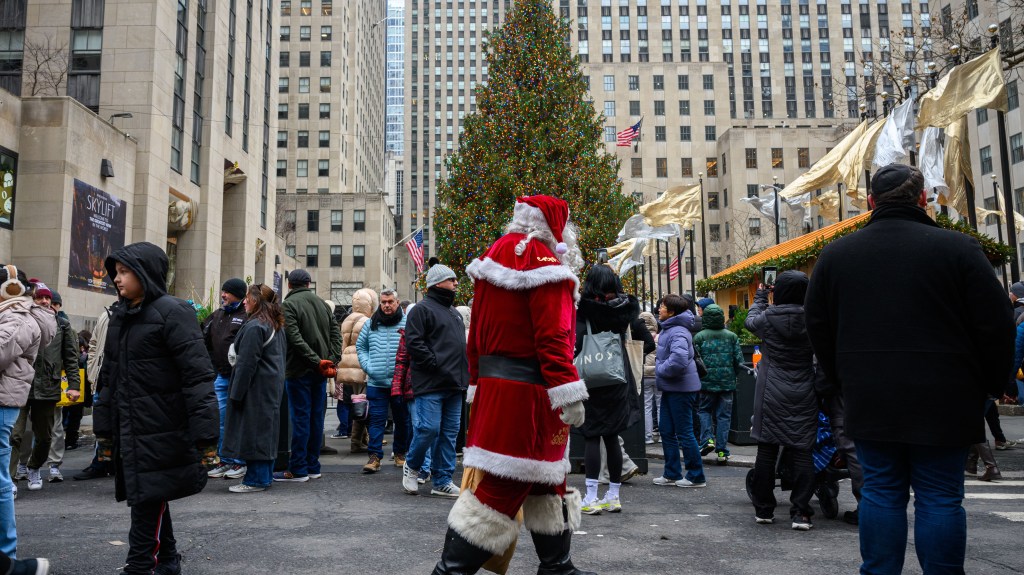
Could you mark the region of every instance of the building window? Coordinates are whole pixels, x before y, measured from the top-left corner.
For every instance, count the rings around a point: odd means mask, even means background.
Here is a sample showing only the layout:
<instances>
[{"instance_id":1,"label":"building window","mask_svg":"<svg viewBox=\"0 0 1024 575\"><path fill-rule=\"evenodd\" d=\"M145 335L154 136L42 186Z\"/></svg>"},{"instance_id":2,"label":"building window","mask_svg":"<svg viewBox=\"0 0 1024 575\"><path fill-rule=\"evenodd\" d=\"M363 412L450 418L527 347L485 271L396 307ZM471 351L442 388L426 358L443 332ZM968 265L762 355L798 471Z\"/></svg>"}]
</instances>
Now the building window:
<instances>
[{"instance_id":1,"label":"building window","mask_svg":"<svg viewBox=\"0 0 1024 575\"><path fill-rule=\"evenodd\" d=\"M991 148L990 146L986 146L979 149L981 173L984 175L991 173L993 169L992 163Z\"/></svg>"},{"instance_id":2,"label":"building window","mask_svg":"<svg viewBox=\"0 0 1024 575\"><path fill-rule=\"evenodd\" d=\"M321 14L324 16L328 16L332 15L333 11L333 0L321 0Z\"/></svg>"},{"instance_id":3,"label":"building window","mask_svg":"<svg viewBox=\"0 0 1024 575\"><path fill-rule=\"evenodd\" d=\"M617 142L616 131L614 126L604 126L604 141L608 143Z\"/></svg>"},{"instance_id":4,"label":"building window","mask_svg":"<svg viewBox=\"0 0 1024 575\"><path fill-rule=\"evenodd\" d=\"M706 174L709 178L718 176L717 157L707 157L706 160L706 168L707 174Z\"/></svg>"},{"instance_id":5,"label":"building window","mask_svg":"<svg viewBox=\"0 0 1024 575\"><path fill-rule=\"evenodd\" d=\"M307 210L307 232L319 232L319 210Z\"/></svg>"},{"instance_id":6,"label":"building window","mask_svg":"<svg viewBox=\"0 0 1024 575\"><path fill-rule=\"evenodd\" d=\"M290 26L282 26L280 29L280 42L286 42L290 41Z\"/></svg>"},{"instance_id":7,"label":"building window","mask_svg":"<svg viewBox=\"0 0 1024 575\"><path fill-rule=\"evenodd\" d=\"M309 132L306 130L299 130L297 133L297 148L308 148L309 142Z\"/></svg>"},{"instance_id":8,"label":"building window","mask_svg":"<svg viewBox=\"0 0 1024 575\"><path fill-rule=\"evenodd\" d=\"M330 215L331 221L331 232L343 232L343 211L339 210L332 210Z\"/></svg>"},{"instance_id":9,"label":"building window","mask_svg":"<svg viewBox=\"0 0 1024 575\"><path fill-rule=\"evenodd\" d=\"M757 168L757 148L745 148L745 156L746 168L755 169Z\"/></svg>"},{"instance_id":10,"label":"building window","mask_svg":"<svg viewBox=\"0 0 1024 575\"><path fill-rule=\"evenodd\" d=\"M784 169L783 152L783 148L771 148L771 163L773 169Z\"/></svg>"},{"instance_id":11,"label":"building window","mask_svg":"<svg viewBox=\"0 0 1024 575\"><path fill-rule=\"evenodd\" d=\"M690 142L692 139L691 126L680 126L680 141L685 142Z\"/></svg>"},{"instance_id":12,"label":"building window","mask_svg":"<svg viewBox=\"0 0 1024 575\"><path fill-rule=\"evenodd\" d=\"M615 101L604 101L604 114L606 118L610 118L615 117Z\"/></svg>"},{"instance_id":13,"label":"building window","mask_svg":"<svg viewBox=\"0 0 1024 575\"><path fill-rule=\"evenodd\" d=\"M689 76L684 74L685 75L677 75L677 86L679 90L689 90Z\"/></svg>"},{"instance_id":14,"label":"building window","mask_svg":"<svg viewBox=\"0 0 1024 575\"><path fill-rule=\"evenodd\" d=\"M708 116L715 116L715 100L704 100L704 114Z\"/></svg>"},{"instance_id":15,"label":"building window","mask_svg":"<svg viewBox=\"0 0 1024 575\"><path fill-rule=\"evenodd\" d=\"M365 267L365 245L354 245L353 248L353 267Z\"/></svg>"},{"instance_id":16,"label":"building window","mask_svg":"<svg viewBox=\"0 0 1024 575\"><path fill-rule=\"evenodd\" d=\"M656 158L656 176L659 178L667 178L667 158Z\"/></svg>"},{"instance_id":17,"label":"building window","mask_svg":"<svg viewBox=\"0 0 1024 575\"><path fill-rule=\"evenodd\" d=\"M283 119L287 120L288 118L289 105L287 103L283 103L278 105L278 119Z\"/></svg>"},{"instance_id":18,"label":"building window","mask_svg":"<svg viewBox=\"0 0 1024 575\"><path fill-rule=\"evenodd\" d=\"M719 192L708 192L708 200L707 204L709 209L718 210L719 208Z\"/></svg>"},{"instance_id":19,"label":"building window","mask_svg":"<svg viewBox=\"0 0 1024 575\"><path fill-rule=\"evenodd\" d=\"M297 160L296 167L297 165L296 173L296 177L308 177L308 160Z\"/></svg>"},{"instance_id":20,"label":"building window","mask_svg":"<svg viewBox=\"0 0 1024 575\"><path fill-rule=\"evenodd\" d=\"M681 158L681 177L692 177L693 173L692 158Z\"/></svg>"},{"instance_id":21,"label":"building window","mask_svg":"<svg viewBox=\"0 0 1024 575\"><path fill-rule=\"evenodd\" d=\"M67 81L67 94L95 112L99 110L99 90L103 31L94 29L75 29L73 33L71 60ZM45 57L38 48L33 56L31 46L28 53L30 58ZM176 96L179 91L184 101L183 79L179 90L176 72ZM182 43L178 53L183 56L185 51L184 40L178 40ZM179 61L181 78L184 77L184 63ZM47 69L40 64L37 69ZM32 89L41 89L43 86L37 86Z\"/></svg>"},{"instance_id":22,"label":"building window","mask_svg":"<svg viewBox=\"0 0 1024 575\"><path fill-rule=\"evenodd\" d=\"M331 77L320 77L320 93L327 93L331 92Z\"/></svg>"},{"instance_id":23,"label":"building window","mask_svg":"<svg viewBox=\"0 0 1024 575\"><path fill-rule=\"evenodd\" d=\"M177 0L177 27L175 52L176 60L174 72L174 92L173 96L170 167L176 172L181 173L183 160L184 119L185 113L185 79L187 60L187 47L188 27L187 16L188 4L187 0ZM76 31L75 40L77 45L79 34L83 31ZM96 103L98 111L98 99Z\"/></svg>"},{"instance_id":24,"label":"building window","mask_svg":"<svg viewBox=\"0 0 1024 575\"><path fill-rule=\"evenodd\" d=\"M299 67L310 67L310 51L301 51L299 54Z\"/></svg>"},{"instance_id":25,"label":"building window","mask_svg":"<svg viewBox=\"0 0 1024 575\"><path fill-rule=\"evenodd\" d=\"M310 41L311 37L311 26L301 26L300 29L300 38L299 38L301 42L306 42Z\"/></svg>"},{"instance_id":26,"label":"building window","mask_svg":"<svg viewBox=\"0 0 1024 575\"><path fill-rule=\"evenodd\" d=\"M298 106L298 119L309 119L309 103L299 103Z\"/></svg>"},{"instance_id":27,"label":"building window","mask_svg":"<svg viewBox=\"0 0 1024 575\"><path fill-rule=\"evenodd\" d=\"M635 75L628 75L628 89L631 91L635 91L639 90L639 76Z\"/></svg>"},{"instance_id":28,"label":"building window","mask_svg":"<svg viewBox=\"0 0 1024 575\"><path fill-rule=\"evenodd\" d=\"M280 5L280 16L291 16L291 0L281 0Z\"/></svg>"},{"instance_id":29,"label":"building window","mask_svg":"<svg viewBox=\"0 0 1024 575\"><path fill-rule=\"evenodd\" d=\"M330 267L342 267L342 246L338 245L330 245Z\"/></svg>"},{"instance_id":30,"label":"building window","mask_svg":"<svg viewBox=\"0 0 1024 575\"><path fill-rule=\"evenodd\" d=\"M747 198L755 198L759 197L760 188L758 184L747 184Z\"/></svg>"},{"instance_id":31,"label":"building window","mask_svg":"<svg viewBox=\"0 0 1024 575\"><path fill-rule=\"evenodd\" d=\"M310 16L312 13L312 0L300 0L300 14L303 16Z\"/></svg>"},{"instance_id":32,"label":"building window","mask_svg":"<svg viewBox=\"0 0 1024 575\"><path fill-rule=\"evenodd\" d=\"M310 77L299 77L299 87L298 91L300 94L309 93L310 89Z\"/></svg>"},{"instance_id":33,"label":"building window","mask_svg":"<svg viewBox=\"0 0 1024 575\"><path fill-rule=\"evenodd\" d=\"M325 177L329 176L330 169L329 166L329 159L319 159L318 162L318 177Z\"/></svg>"},{"instance_id":34,"label":"building window","mask_svg":"<svg viewBox=\"0 0 1024 575\"><path fill-rule=\"evenodd\" d=\"M318 246L306 246L306 268L314 268L318 267Z\"/></svg>"},{"instance_id":35,"label":"building window","mask_svg":"<svg viewBox=\"0 0 1024 575\"><path fill-rule=\"evenodd\" d=\"M331 116L331 107L330 103L320 103L319 106L319 119L329 119Z\"/></svg>"},{"instance_id":36,"label":"building window","mask_svg":"<svg viewBox=\"0 0 1024 575\"><path fill-rule=\"evenodd\" d=\"M278 159L276 165L276 176L281 177L287 177L287 160L282 160Z\"/></svg>"},{"instance_id":37,"label":"building window","mask_svg":"<svg viewBox=\"0 0 1024 575\"><path fill-rule=\"evenodd\" d=\"M713 125L709 126L705 126L705 140L710 142L716 141L716 126Z\"/></svg>"},{"instance_id":38,"label":"building window","mask_svg":"<svg viewBox=\"0 0 1024 575\"><path fill-rule=\"evenodd\" d=\"M288 132L286 131L277 131L277 148L287 148Z\"/></svg>"},{"instance_id":39,"label":"building window","mask_svg":"<svg viewBox=\"0 0 1024 575\"><path fill-rule=\"evenodd\" d=\"M781 237L788 237L788 221L786 217L779 217L779 233Z\"/></svg>"},{"instance_id":40,"label":"building window","mask_svg":"<svg viewBox=\"0 0 1024 575\"><path fill-rule=\"evenodd\" d=\"M615 77L612 75L603 75L603 87L606 92L610 92L615 90Z\"/></svg>"},{"instance_id":41,"label":"building window","mask_svg":"<svg viewBox=\"0 0 1024 575\"><path fill-rule=\"evenodd\" d=\"M320 51L320 63L321 67L327 67L331 66L332 60L332 51Z\"/></svg>"},{"instance_id":42,"label":"building window","mask_svg":"<svg viewBox=\"0 0 1024 575\"><path fill-rule=\"evenodd\" d=\"M285 249L285 253L287 257L295 258L296 254L296 246L294 245L286 245Z\"/></svg>"},{"instance_id":43,"label":"building window","mask_svg":"<svg viewBox=\"0 0 1024 575\"><path fill-rule=\"evenodd\" d=\"M656 116L665 116L665 100L654 100L654 112Z\"/></svg>"},{"instance_id":44,"label":"building window","mask_svg":"<svg viewBox=\"0 0 1024 575\"><path fill-rule=\"evenodd\" d=\"M666 130L665 126L655 126L655 141L663 142L666 141Z\"/></svg>"},{"instance_id":45,"label":"building window","mask_svg":"<svg viewBox=\"0 0 1024 575\"><path fill-rule=\"evenodd\" d=\"M642 177L643 173L642 164L642 158L631 158L631 177Z\"/></svg>"},{"instance_id":46,"label":"building window","mask_svg":"<svg viewBox=\"0 0 1024 575\"><path fill-rule=\"evenodd\" d=\"M318 131L318 137L319 147L325 148L330 146L330 132L326 130Z\"/></svg>"},{"instance_id":47,"label":"building window","mask_svg":"<svg viewBox=\"0 0 1024 575\"><path fill-rule=\"evenodd\" d=\"M1019 103L1018 82L1015 80L1007 84L1007 97L1008 109L1012 111L1019 107Z\"/></svg>"},{"instance_id":48,"label":"building window","mask_svg":"<svg viewBox=\"0 0 1024 575\"><path fill-rule=\"evenodd\" d=\"M15 94L21 94L24 52L24 30L18 29L10 29L8 30L0 30L0 87L5 89Z\"/></svg>"},{"instance_id":49,"label":"building window","mask_svg":"<svg viewBox=\"0 0 1024 575\"><path fill-rule=\"evenodd\" d=\"M716 274L722 270L722 258L719 256L711 256L710 259L710 271L712 274Z\"/></svg>"},{"instance_id":50,"label":"building window","mask_svg":"<svg viewBox=\"0 0 1024 575\"><path fill-rule=\"evenodd\" d=\"M365 210L354 210L353 215L353 231L365 231L366 227L365 220L366 213Z\"/></svg>"},{"instance_id":51,"label":"building window","mask_svg":"<svg viewBox=\"0 0 1024 575\"><path fill-rule=\"evenodd\" d=\"M1020 133L1013 135L1009 138L1011 153L1011 161L1015 164L1024 161L1024 140L1023 142L1024 136Z\"/></svg>"},{"instance_id":52,"label":"building window","mask_svg":"<svg viewBox=\"0 0 1024 575\"><path fill-rule=\"evenodd\" d=\"M798 148L798 168L810 168L809 153L809 148Z\"/></svg>"},{"instance_id":53,"label":"building window","mask_svg":"<svg viewBox=\"0 0 1024 575\"><path fill-rule=\"evenodd\" d=\"M707 74L702 76L702 84L704 90L714 90L714 79L713 75Z\"/></svg>"},{"instance_id":54,"label":"building window","mask_svg":"<svg viewBox=\"0 0 1024 575\"><path fill-rule=\"evenodd\" d=\"M653 75L653 90L664 90L664 75Z\"/></svg>"},{"instance_id":55,"label":"building window","mask_svg":"<svg viewBox=\"0 0 1024 575\"><path fill-rule=\"evenodd\" d=\"M321 41L332 41L332 26L321 26Z\"/></svg>"},{"instance_id":56,"label":"building window","mask_svg":"<svg viewBox=\"0 0 1024 575\"><path fill-rule=\"evenodd\" d=\"M289 77L279 77L279 93L289 93Z\"/></svg>"},{"instance_id":57,"label":"building window","mask_svg":"<svg viewBox=\"0 0 1024 575\"><path fill-rule=\"evenodd\" d=\"M980 108L976 110L976 116L977 124L980 125L985 124L988 120L988 110L984 108Z\"/></svg>"},{"instance_id":58,"label":"building window","mask_svg":"<svg viewBox=\"0 0 1024 575\"><path fill-rule=\"evenodd\" d=\"M748 232L750 236L755 237L761 237L761 222L760 218L753 217L748 219Z\"/></svg>"}]
</instances>

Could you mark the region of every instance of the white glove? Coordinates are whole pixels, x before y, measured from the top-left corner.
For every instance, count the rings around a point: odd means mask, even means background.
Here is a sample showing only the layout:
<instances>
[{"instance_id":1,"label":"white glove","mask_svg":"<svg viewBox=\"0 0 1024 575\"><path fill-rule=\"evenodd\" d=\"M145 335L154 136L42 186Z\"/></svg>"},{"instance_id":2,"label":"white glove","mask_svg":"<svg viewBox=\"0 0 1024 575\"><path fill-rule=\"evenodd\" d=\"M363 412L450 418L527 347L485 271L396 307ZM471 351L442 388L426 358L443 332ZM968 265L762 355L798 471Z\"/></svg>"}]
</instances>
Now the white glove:
<instances>
[{"instance_id":1,"label":"white glove","mask_svg":"<svg viewBox=\"0 0 1024 575\"><path fill-rule=\"evenodd\" d=\"M577 401L561 407L560 419L566 424L572 426L579 427L583 425L585 418L585 410L582 401Z\"/></svg>"}]
</instances>

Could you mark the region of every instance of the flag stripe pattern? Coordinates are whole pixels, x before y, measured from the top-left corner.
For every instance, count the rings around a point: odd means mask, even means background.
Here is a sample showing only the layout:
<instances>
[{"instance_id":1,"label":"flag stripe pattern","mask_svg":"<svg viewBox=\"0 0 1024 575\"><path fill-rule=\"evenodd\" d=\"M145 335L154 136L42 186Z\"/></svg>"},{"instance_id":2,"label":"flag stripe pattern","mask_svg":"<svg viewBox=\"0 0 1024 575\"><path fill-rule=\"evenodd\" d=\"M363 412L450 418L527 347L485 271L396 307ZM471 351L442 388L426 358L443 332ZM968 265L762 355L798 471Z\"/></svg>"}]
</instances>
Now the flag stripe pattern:
<instances>
[{"instance_id":1,"label":"flag stripe pattern","mask_svg":"<svg viewBox=\"0 0 1024 575\"><path fill-rule=\"evenodd\" d=\"M633 141L639 137L642 120L628 128L617 133L617 147L627 147L631 145Z\"/></svg>"},{"instance_id":2,"label":"flag stripe pattern","mask_svg":"<svg viewBox=\"0 0 1024 575\"><path fill-rule=\"evenodd\" d=\"M412 260L416 266L418 272L422 272L424 265L423 238L422 230L420 230L407 241L405 245L409 252Z\"/></svg>"},{"instance_id":3,"label":"flag stripe pattern","mask_svg":"<svg viewBox=\"0 0 1024 575\"><path fill-rule=\"evenodd\" d=\"M675 280L679 274L679 270L680 258L678 255L670 264L668 269L669 277L669 281Z\"/></svg>"}]
</instances>

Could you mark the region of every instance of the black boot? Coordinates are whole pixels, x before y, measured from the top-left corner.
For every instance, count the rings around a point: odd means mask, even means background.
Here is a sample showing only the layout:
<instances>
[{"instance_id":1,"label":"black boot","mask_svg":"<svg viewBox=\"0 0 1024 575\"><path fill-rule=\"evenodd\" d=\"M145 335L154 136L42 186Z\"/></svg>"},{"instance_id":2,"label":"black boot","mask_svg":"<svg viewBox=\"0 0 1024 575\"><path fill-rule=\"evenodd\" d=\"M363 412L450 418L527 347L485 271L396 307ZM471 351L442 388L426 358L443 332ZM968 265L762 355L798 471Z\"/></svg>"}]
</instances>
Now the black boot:
<instances>
[{"instance_id":1,"label":"black boot","mask_svg":"<svg viewBox=\"0 0 1024 575\"><path fill-rule=\"evenodd\" d=\"M548 535L531 532L532 537L540 563L538 570L538 575L596 575L596 573L578 570L572 563L570 553L572 531L567 529L558 535Z\"/></svg>"},{"instance_id":2,"label":"black boot","mask_svg":"<svg viewBox=\"0 0 1024 575\"><path fill-rule=\"evenodd\" d=\"M181 566L181 554L175 553L169 556L158 559L158 564L153 573L153 575L180 575L182 571Z\"/></svg>"},{"instance_id":3,"label":"black boot","mask_svg":"<svg viewBox=\"0 0 1024 575\"><path fill-rule=\"evenodd\" d=\"M493 553L475 546L466 540L453 529L449 527L446 536L442 556L432 572L432 575L471 575L477 573L484 563L492 557Z\"/></svg>"}]
</instances>

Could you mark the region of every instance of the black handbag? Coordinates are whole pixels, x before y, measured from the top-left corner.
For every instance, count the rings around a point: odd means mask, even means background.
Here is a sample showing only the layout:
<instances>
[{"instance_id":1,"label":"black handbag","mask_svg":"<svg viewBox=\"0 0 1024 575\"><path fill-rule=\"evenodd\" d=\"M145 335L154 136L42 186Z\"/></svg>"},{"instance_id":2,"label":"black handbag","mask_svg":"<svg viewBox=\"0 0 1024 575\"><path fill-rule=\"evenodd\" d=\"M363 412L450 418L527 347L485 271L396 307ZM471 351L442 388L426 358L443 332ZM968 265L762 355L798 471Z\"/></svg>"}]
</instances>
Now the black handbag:
<instances>
[{"instance_id":1,"label":"black handbag","mask_svg":"<svg viewBox=\"0 0 1024 575\"><path fill-rule=\"evenodd\" d=\"M708 372L700 353L692 342L691 339L691 347L698 376L702 379L707 376Z\"/></svg>"}]
</instances>

